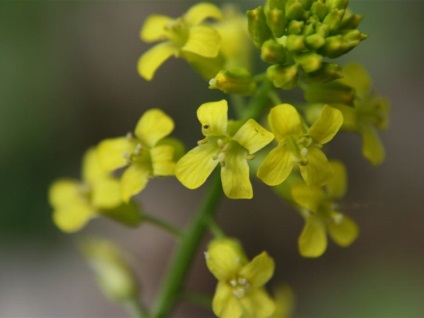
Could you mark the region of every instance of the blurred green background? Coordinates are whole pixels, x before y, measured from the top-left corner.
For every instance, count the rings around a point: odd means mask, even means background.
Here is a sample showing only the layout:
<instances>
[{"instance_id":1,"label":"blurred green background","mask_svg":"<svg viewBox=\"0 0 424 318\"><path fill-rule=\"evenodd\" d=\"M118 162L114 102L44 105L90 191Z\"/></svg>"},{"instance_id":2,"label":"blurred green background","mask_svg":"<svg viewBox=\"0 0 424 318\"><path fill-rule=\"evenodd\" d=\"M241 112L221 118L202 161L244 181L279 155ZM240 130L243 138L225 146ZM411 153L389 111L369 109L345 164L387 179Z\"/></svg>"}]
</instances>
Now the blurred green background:
<instances>
[{"instance_id":1,"label":"blurred green background","mask_svg":"<svg viewBox=\"0 0 424 318\"><path fill-rule=\"evenodd\" d=\"M94 233L115 239L134 254L133 261L143 283L143 296L147 303L151 302L173 243L171 239L150 226L129 230L105 220L96 220L77 235L64 235L52 225L50 208L47 203L47 188L54 179L63 176L78 177L81 157L86 148L107 137L123 135L133 127L146 108L161 107L176 120L176 134L191 148L200 137L195 111L201 103L224 98L221 93L208 90L207 85L183 61L173 59L160 68L153 82L145 82L136 72L137 58L149 47L139 40L139 30L146 16L154 12L178 16L190 6L186 1L4 1L0 2L0 168L2 208L0 214L0 317L123 317L125 313L119 305L108 303L98 290L88 268L76 250L74 243L79 236ZM360 155L360 143L357 136L344 135L337 137L329 150L347 163L350 176L350 191L342 208L360 224L361 238L351 247L345 250L331 244L324 257L315 260L303 259L298 254L296 241L302 226L302 219L262 184L254 183L256 195L252 201L223 201L217 216L228 233L242 239L251 257L265 248L277 260L278 268L274 281L283 280L292 285L297 297L296 317L422 317L424 313L424 151L421 140L424 136L423 86L424 82L423 42L422 38L424 1L351 1L351 9L366 16L359 29L370 37L343 59L363 63L373 76L376 91L390 99L392 108L390 130L383 134L388 159L378 168L371 167ZM145 209L181 225L186 224L203 190L189 191L172 179L154 180L139 197ZM199 252L188 285L194 289L212 292L215 283ZM183 303L177 308L176 317L213 317L206 311ZM241 8L253 8L261 2L239 1Z\"/></svg>"}]
</instances>

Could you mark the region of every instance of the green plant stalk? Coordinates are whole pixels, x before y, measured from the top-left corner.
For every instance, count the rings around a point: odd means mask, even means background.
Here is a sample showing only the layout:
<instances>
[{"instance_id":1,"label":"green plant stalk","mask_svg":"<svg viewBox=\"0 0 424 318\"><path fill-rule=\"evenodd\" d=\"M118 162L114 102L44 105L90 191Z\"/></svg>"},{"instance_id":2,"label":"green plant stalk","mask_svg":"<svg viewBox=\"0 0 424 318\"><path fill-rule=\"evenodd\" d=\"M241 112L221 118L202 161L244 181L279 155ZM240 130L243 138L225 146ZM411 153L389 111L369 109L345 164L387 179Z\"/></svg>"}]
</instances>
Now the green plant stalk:
<instances>
[{"instance_id":1,"label":"green plant stalk","mask_svg":"<svg viewBox=\"0 0 424 318\"><path fill-rule=\"evenodd\" d=\"M159 318L168 317L170 312L173 308L180 292L182 288L182 283L184 282L196 251L203 235L208 226L209 221L216 209L222 196L222 189L221 185L220 174L216 171L209 185L209 188L198 212L189 226L186 232L182 236L176 251L171 261L162 284L160 292L156 302L154 305L151 317Z\"/></svg>"}]
</instances>

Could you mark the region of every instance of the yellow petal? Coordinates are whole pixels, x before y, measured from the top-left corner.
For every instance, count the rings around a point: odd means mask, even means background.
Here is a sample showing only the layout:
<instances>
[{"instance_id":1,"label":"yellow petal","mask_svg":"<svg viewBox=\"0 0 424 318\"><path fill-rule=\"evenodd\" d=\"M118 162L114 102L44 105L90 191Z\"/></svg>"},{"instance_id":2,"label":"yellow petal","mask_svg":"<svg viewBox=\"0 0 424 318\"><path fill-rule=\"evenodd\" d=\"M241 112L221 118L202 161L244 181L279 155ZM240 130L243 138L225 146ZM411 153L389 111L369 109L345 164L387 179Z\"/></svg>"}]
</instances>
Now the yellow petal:
<instances>
[{"instance_id":1,"label":"yellow petal","mask_svg":"<svg viewBox=\"0 0 424 318\"><path fill-rule=\"evenodd\" d=\"M335 222L328 224L328 232L333 241L340 246L345 247L349 246L355 241L359 234L359 229L355 221L345 215L339 214L341 218Z\"/></svg>"},{"instance_id":2,"label":"yellow petal","mask_svg":"<svg viewBox=\"0 0 424 318\"><path fill-rule=\"evenodd\" d=\"M131 154L134 151L136 144L133 140L126 137L118 137L120 138L107 139L101 142L100 143L97 148L97 152L99 161L102 167L107 170L110 171L126 166L128 162L126 156Z\"/></svg>"},{"instance_id":3,"label":"yellow petal","mask_svg":"<svg viewBox=\"0 0 424 318\"><path fill-rule=\"evenodd\" d=\"M216 30L211 27L206 26L202 25L197 25L189 29L189 33L187 42L185 44L181 49L183 51L190 52L206 58L213 58L218 56L220 45L221 39L219 34Z\"/></svg>"},{"instance_id":4,"label":"yellow petal","mask_svg":"<svg viewBox=\"0 0 424 318\"><path fill-rule=\"evenodd\" d=\"M342 113L338 109L325 105L319 117L315 123L309 128L308 133L314 140L316 142L320 144L324 144L330 141L336 134L339 130L343 123L343 117Z\"/></svg>"},{"instance_id":5,"label":"yellow petal","mask_svg":"<svg viewBox=\"0 0 424 318\"><path fill-rule=\"evenodd\" d=\"M258 169L257 175L262 181L268 185L273 186L278 185L285 181L290 174L295 164L293 160L291 152L283 145L279 145L272 150L271 150Z\"/></svg>"},{"instance_id":6,"label":"yellow petal","mask_svg":"<svg viewBox=\"0 0 424 318\"><path fill-rule=\"evenodd\" d=\"M308 186L304 184L297 184L292 187L291 193L294 200L297 204L311 212L318 213L318 209L320 205L324 200L326 196L324 192L318 187L312 186Z\"/></svg>"},{"instance_id":7,"label":"yellow petal","mask_svg":"<svg viewBox=\"0 0 424 318\"><path fill-rule=\"evenodd\" d=\"M218 20L222 18L222 14L219 8L216 6L210 3L203 2L193 6L185 13L184 18L186 22L190 25L195 25L200 23L204 21L205 19L210 18L216 19Z\"/></svg>"},{"instance_id":8,"label":"yellow petal","mask_svg":"<svg viewBox=\"0 0 424 318\"><path fill-rule=\"evenodd\" d=\"M172 132L174 128L174 124L173 120L160 109L150 109L145 112L139 120L136 126L135 130L135 134L142 144L151 147L155 146L157 142L168 135Z\"/></svg>"},{"instance_id":9,"label":"yellow petal","mask_svg":"<svg viewBox=\"0 0 424 318\"><path fill-rule=\"evenodd\" d=\"M98 207L100 209L111 209L116 207L121 204L122 200L120 194L120 185L119 181L113 178L109 177L104 177L97 180L91 184L92 189L91 196L91 202L94 207Z\"/></svg>"},{"instance_id":10,"label":"yellow petal","mask_svg":"<svg viewBox=\"0 0 424 318\"><path fill-rule=\"evenodd\" d=\"M271 110L268 117L268 121L272 131L278 141L282 141L286 137L290 135L298 135L302 133L301 123L299 115L296 109L292 105L288 104L283 104L273 107Z\"/></svg>"},{"instance_id":11,"label":"yellow petal","mask_svg":"<svg viewBox=\"0 0 424 318\"><path fill-rule=\"evenodd\" d=\"M197 116L202 126L202 131L203 135L207 136L212 135L225 135L227 131L227 127L228 119L227 120L228 105L226 100L220 100L222 101L204 103L198 108L197 112Z\"/></svg>"},{"instance_id":12,"label":"yellow petal","mask_svg":"<svg viewBox=\"0 0 424 318\"><path fill-rule=\"evenodd\" d=\"M264 128L253 119L249 119L236 133L232 138L232 139L236 141L246 149L248 150L249 154L253 154L271 142L274 138L273 134Z\"/></svg>"},{"instance_id":13,"label":"yellow petal","mask_svg":"<svg viewBox=\"0 0 424 318\"><path fill-rule=\"evenodd\" d=\"M142 55L138 61L137 68L138 72L143 78L147 80L151 80L159 66L163 64L166 60L178 51L178 49L173 43L169 42L163 42L165 43L160 43L156 45Z\"/></svg>"},{"instance_id":14,"label":"yellow petal","mask_svg":"<svg viewBox=\"0 0 424 318\"><path fill-rule=\"evenodd\" d=\"M58 208L56 207L71 205L76 202L80 202L81 198L81 184L79 181L70 179L61 179L56 181L50 186L49 191L49 202L53 207Z\"/></svg>"},{"instance_id":15,"label":"yellow petal","mask_svg":"<svg viewBox=\"0 0 424 318\"><path fill-rule=\"evenodd\" d=\"M239 275L247 279L251 286L256 287L260 287L266 284L272 276L274 272L275 266L273 259L265 252L262 253L255 257L251 262L246 265L240 270Z\"/></svg>"},{"instance_id":16,"label":"yellow petal","mask_svg":"<svg viewBox=\"0 0 424 318\"><path fill-rule=\"evenodd\" d=\"M209 245L206 254L205 252L206 263L209 270L219 281L226 281L238 273L240 269L244 264L245 260L245 256L240 245L236 240L226 239L213 240Z\"/></svg>"},{"instance_id":17,"label":"yellow petal","mask_svg":"<svg viewBox=\"0 0 424 318\"><path fill-rule=\"evenodd\" d=\"M249 199L253 197L253 192L251 183L249 177L249 167L246 158L247 154L245 150L240 147L239 149L231 149L225 156L224 163L221 169L221 176L222 184L224 192L228 198L237 199Z\"/></svg>"},{"instance_id":18,"label":"yellow petal","mask_svg":"<svg viewBox=\"0 0 424 318\"><path fill-rule=\"evenodd\" d=\"M317 147L313 146L308 149L307 159L309 163L304 166L299 165L300 171L303 178L305 182L309 185L321 186L327 183L333 175L333 171L329 163L327 158L322 150Z\"/></svg>"},{"instance_id":19,"label":"yellow petal","mask_svg":"<svg viewBox=\"0 0 424 318\"><path fill-rule=\"evenodd\" d=\"M217 165L219 161L212 158L217 152L217 145L209 141L208 143L200 145L191 150L178 161L175 168L175 174L178 180L186 187L190 189L195 189L201 186L206 180Z\"/></svg>"},{"instance_id":20,"label":"yellow petal","mask_svg":"<svg viewBox=\"0 0 424 318\"><path fill-rule=\"evenodd\" d=\"M300 254L304 257L318 257L322 255L325 251L327 247L327 240L325 227L323 223L317 218L312 216L306 217L306 222L298 241L299 250Z\"/></svg>"},{"instance_id":21,"label":"yellow petal","mask_svg":"<svg viewBox=\"0 0 424 318\"><path fill-rule=\"evenodd\" d=\"M166 34L165 29L166 25L174 20L168 16L160 15L150 15L146 20L141 30L140 35L141 39L146 42L152 42L162 40L166 38Z\"/></svg>"},{"instance_id":22,"label":"yellow petal","mask_svg":"<svg viewBox=\"0 0 424 318\"><path fill-rule=\"evenodd\" d=\"M121 177L121 197L124 202L128 203L131 197L137 194L142 191L145 187L149 179L150 171L149 167L147 165L140 163L133 163L126 169Z\"/></svg>"},{"instance_id":23,"label":"yellow petal","mask_svg":"<svg viewBox=\"0 0 424 318\"><path fill-rule=\"evenodd\" d=\"M225 282L219 282L217 286L213 300L212 307L214 313L217 317L224 318L237 318L241 317L242 313L243 313L242 308L238 299L232 295L232 291L233 291L232 287Z\"/></svg>"},{"instance_id":24,"label":"yellow petal","mask_svg":"<svg viewBox=\"0 0 424 318\"><path fill-rule=\"evenodd\" d=\"M384 161L385 155L385 151L384 147L379 138L378 134L372 126L367 125L367 126L362 127L361 131L363 142L362 149L362 153L365 158L375 166L380 164Z\"/></svg>"},{"instance_id":25,"label":"yellow petal","mask_svg":"<svg viewBox=\"0 0 424 318\"><path fill-rule=\"evenodd\" d=\"M266 318L271 316L275 310L275 304L264 288L256 288L249 291L247 295L240 300L245 313L246 313L246 317ZM277 318L283 318L282 316Z\"/></svg>"},{"instance_id":26,"label":"yellow petal","mask_svg":"<svg viewBox=\"0 0 424 318\"><path fill-rule=\"evenodd\" d=\"M150 152L153 169L153 176L169 176L175 174L175 162L173 161L174 153L174 147L166 145L160 145L162 146L157 146L151 149Z\"/></svg>"},{"instance_id":27,"label":"yellow petal","mask_svg":"<svg viewBox=\"0 0 424 318\"><path fill-rule=\"evenodd\" d=\"M94 148L89 148L91 149L87 150L85 154L83 159L82 170L82 176L83 180L90 184L94 182L99 178L101 178L108 175L108 172L101 166L96 149Z\"/></svg>"},{"instance_id":28,"label":"yellow petal","mask_svg":"<svg viewBox=\"0 0 424 318\"><path fill-rule=\"evenodd\" d=\"M97 214L95 212L88 204L79 203L60 207L59 209L54 211L53 220L56 226L63 231L68 233L75 232L79 230L84 227L89 220Z\"/></svg>"},{"instance_id":29,"label":"yellow petal","mask_svg":"<svg viewBox=\"0 0 424 318\"><path fill-rule=\"evenodd\" d=\"M347 174L346 169L343 163L339 161L331 160L330 164L334 173L332 179L331 177L326 185L328 194L332 198L341 198L345 195L347 188Z\"/></svg>"}]
</instances>

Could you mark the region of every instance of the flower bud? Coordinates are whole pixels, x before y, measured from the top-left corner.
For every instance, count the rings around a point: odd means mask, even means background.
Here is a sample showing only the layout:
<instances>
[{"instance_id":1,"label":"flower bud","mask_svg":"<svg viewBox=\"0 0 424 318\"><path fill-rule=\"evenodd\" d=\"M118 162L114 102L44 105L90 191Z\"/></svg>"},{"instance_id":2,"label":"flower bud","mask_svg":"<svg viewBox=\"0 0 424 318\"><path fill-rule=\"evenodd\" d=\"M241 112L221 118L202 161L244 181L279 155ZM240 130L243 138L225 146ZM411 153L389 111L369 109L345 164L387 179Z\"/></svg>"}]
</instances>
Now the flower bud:
<instances>
[{"instance_id":1,"label":"flower bud","mask_svg":"<svg viewBox=\"0 0 424 318\"><path fill-rule=\"evenodd\" d=\"M272 81L275 87L278 87L286 90L291 89L295 87L297 83L298 73L298 69L297 65L286 66L276 65L271 65L267 70L267 75L268 79Z\"/></svg>"},{"instance_id":2,"label":"flower bud","mask_svg":"<svg viewBox=\"0 0 424 318\"><path fill-rule=\"evenodd\" d=\"M265 15L262 6L260 6L255 9L247 11L248 25L248 29L253 41L255 47L260 49L263 43L268 39L272 38L272 34L267 24Z\"/></svg>"},{"instance_id":3,"label":"flower bud","mask_svg":"<svg viewBox=\"0 0 424 318\"><path fill-rule=\"evenodd\" d=\"M328 13L328 9L326 5L321 1L314 1L314 2L311 6L311 10L310 10L313 15L315 15L322 21L327 14Z\"/></svg>"},{"instance_id":4,"label":"flower bud","mask_svg":"<svg viewBox=\"0 0 424 318\"><path fill-rule=\"evenodd\" d=\"M363 15L355 14L348 10L345 10L345 13L340 26L341 29L356 29L363 18Z\"/></svg>"},{"instance_id":5,"label":"flower bud","mask_svg":"<svg viewBox=\"0 0 424 318\"><path fill-rule=\"evenodd\" d=\"M281 37L284 33L287 20L285 16L284 9L284 0L267 0L264 11L265 13L267 23L273 34L275 38Z\"/></svg>"},{"instance_id":6,"label":"flower bud","mask_svg":"<svg viewBox=\"0 0 424 318\"><path fill-rule=\"evenodd\" d=\"M326 0L326 5L330 10L335 9L346 9L347 5L348 7L349 1L347 0Z\"/></svg>"},{"instance_id":7,"label":"flower bud","mask_svg":"<svg viewBox=\"0 0 424 318\"><path fill-rule=\"evenodd\" d=\"M304 98L310 103L326 103L331 104L333 103L338 104L353 105L355 94L355 90L349 86L335 82L331 83L318 85L311 85L306 88Z\"/></svg>"},{"instance_id":8,"label":"flower bud","mask_svg":"<svg viewBox=\"0 0 424 318\"><path fill-rule=\"evenodd\" d=\"M301 0L287 0L285 7L285 13L287 18L291 20L302 20L304 17L305 13L302 2Z\"/></svg>"},{"instance_id":9,"label":"flower bud","mask_svg":"<svg viewBox=\"0 0 424 318\"><path fill-rule=\"evenodd\" d=\"M325 37L318 33L316 33L305 37L305 42L307 46L311 49L316 50L323 46L326 42Z\"/></svg>"},{"instance_id":10,"label":"flower bud","mask_svg":"<svg viewBox=\"0 0 424 318\"><path fill-rule=\"evenodd\" d=\"M302 35L289 35L287 38L286 46L289 51L296 52L300 52L304 50L305 50L305 45L304 36Z\"/></svg>"},{"instance_id":11,"label":"flower bud","mask_svg":"<svg viewBox=\"0 0 424 318\"><path fill-rule=\"evenodd\" d=\"M343 76L342 68L337 64L333 63L326 63L324 62L318 70L310 73L303 74L303 80L307 83L311 83L318 84L325 83L342 78Z\"/></svg>"},{"instance_id":12,"label":"flower bud","mask_svg":"<svg viewBox=\"0 0 424 318\"><path fill-rule=\"evenodd\" d=\"M256 89L256 84L252 76L246 69L239 68L237 69L225 70L221 70L214 78L210 80L209 84L210 84L209 88L215 89L219 89L225 93L234 94L246 95L250 95L254 93Z\"/></svg>"},{"instance_id":13,"label":"flower bud","mask_svg":"<svg viewBox=\"0 0 424 318\"><path fill-rule=\"evenodd\" d=\"M270 40L266 41L262 46L261 51L261 59L266 62L274 64L283 64L286 60L286 51L284 47L274 40Z\"/></svg>"},{"instance_id":14,"label":"flower bud","mask_svg":"<svg viewBox=\"0 0 424 318\"><path fill-rule=\"evenodd\" d=\"M319 69L321 66L323 58L321 55L314 53L306 53L299 55L295 56L295 60L297 64L299 64L302 68L304 72L308 73L313 72Z\"/></svg>"},{"instance_id":15,"label":"flower bud","mask_svg":"<svg viewBox=\"0 0 424 318\"><path fill-rule=\"evenodd\" d=\"M111 242L105 240L92 238L82 242L81 248L90 265L95 272L98 284L104 293L113 300L118 301L124 301L132 299L138 295L138 286L133 273L126 262L119 248Z\"/></svg>"},{"instance_id":16,"label":"flower bud","mask_svg":"<svg viewBox=\"0 0 424 318\"><path fill-rule=\"evenodd\" d=\"M291 20L287 27L287 34L301 34L302 32L302 30L305 24L305 22L303 21Z\"/></svg>"},{"instance_id":17,"label":"flower bud","mask_svg":"<svg viewBox=\"0 0 424 318\"><path fill-rule=\"evenodd\" d=\"M323 21L323 23L327 25L329 28L330 32L334 32L338 30L344 15L344 10L335 9L326 15L326 16Z\"/></svg>"}]
</instances>

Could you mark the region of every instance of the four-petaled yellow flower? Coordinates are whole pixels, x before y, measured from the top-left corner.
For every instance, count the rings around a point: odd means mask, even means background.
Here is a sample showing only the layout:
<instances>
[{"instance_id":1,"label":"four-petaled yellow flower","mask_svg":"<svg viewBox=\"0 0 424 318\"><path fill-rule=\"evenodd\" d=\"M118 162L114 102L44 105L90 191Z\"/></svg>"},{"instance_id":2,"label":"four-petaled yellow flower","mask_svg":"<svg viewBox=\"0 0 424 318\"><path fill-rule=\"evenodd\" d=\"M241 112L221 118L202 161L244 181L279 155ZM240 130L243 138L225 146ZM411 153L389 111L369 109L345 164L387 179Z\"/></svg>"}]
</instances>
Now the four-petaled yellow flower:
<instances>
[{"instance_id":1,"label":"four-petaled yellow flower","mask_svg":"<svg viewBox=\"0 0 424 318\"><path fill-rule=\"evenodd\" d=\"M185 186L190 189L194 189L200 187L219 163L221 166L221 176L224 193L227 197L235 199L248 198L252 198L253 194L252 186L249 177L249 166L247 160L252 159L254 153L265 146L273 140L273 135L254 120L250 119L245 123L234 133L237 128L235 123L229 123L227 117L228 106L225 100L222 101L205 103L200 106L197 111L197 116L202 126L202 132L205 138L198 142L198 146L191 150L180 159L177 163L175 173L179 181Z\"/></svg>"},{"instance_id":2,"label":"four-petaled yellow flower","mask_svg":"<svg viewBox=\"0 0 424 318\"><path fill-rule=\"evenodd\" d=\"M349 246L357 237L359 233L356 223L350 218L340 212L336 211L337 207L335 200L344 196L347 187L346 172L343 164L337 161L332 161L331 163L334 173L334 175L325 186L325 191L318 187L302 184L294 185L291 192L294 200L300 207L300 212L305 219L305 225L299 238L299 250L302 256L307 257L319 257L324 253L327 247L327 232L334 242L340 246L345 247Z\"/></svg>"},{"instance_id":3,"label":"four-petaled yellow flower","mask_svg":"<svg viewBox=\"0 0 424 318\"><path fill-rule=\"evenodd\" d=\"M371 94L371 88L372 84L371 79L364 67L357 64L348 64L343 69L344 77L338 81L355 89L355 94L354 107L340 104L333 105L341 110L345 119L343 129L357 132L361 135L363 143L362 148L362 155L374 165L382 164L385 156L384 147L379 138L377 130L385 130L388 125L389 102L383 97Z\"/></svg>"},{"instance_id":4,"label":"four-petaled yellow flower","mask_svg":"<svg viewBox=\"0 0 424 318\"><path fill-rule=\"evenodd\" d=\"M106 170L110 171L127 166L120 179L121 197L127 203L131 197L142 191L145 187L149 179L154 176L167 176L174 175L175 161L181 146L177 141L165 137L169 135L174 128L174 123L172 119L162 111L158 109L150 109L143 114L137 124L133 135L129 133L126 137L121 137L110 139L106 139L99 144L98 149L99 158L103 166Z\"/></svg>"},{"instance_id":5,"label":"four-petaled yellow flower","mask_svg":"<svg viewBox=\"0 0 424 318\"><path fill-rule=\"evenodd\" d=\"M138 62L138 71L141 76L147 80L151 80L159 66L165 62L171 55L181 56L189 61L193 60L198 61L198 58L214 58L218 56L220 47L220 35L215 29L202 23L209 18L218 19L222 19L222 13L215 5L208 3L200 3L190 8L182 17L175 19L162 15L153 15L148 18L142 28L140 36L146 42L150 42L163 41L152 48L141 56Z\"/></svg>"},{"instance_id":6,"label":"four-petaled yellow flower","mask_svg":"<svg viewBox=\"0 0 424 318\"><path fill-rule=\"evenodd\" d=\"M251 317L259 318L271 316L275 309L275 305L272 299L265 290L264 286L273 275L275 265L273 259L264 251L249 262L248 261L240 245L237 241L228 239L219 239L211 242L205 255L208 268L218 281L212 305L213 312L220 318L228 318Z\"/></svg>"},{"instance_id":7,"label":"four-petaled yellow flower","mask_svg":"<svg viewBox=\"0 0 424 318\"><path fill-rule=\"evenodd\" d=\"M301 175L307 184L320 186L326 183L332 174L332 170L324 153L321 149L322 145L330 141L338 131L343 122L343 117L340 111L329 106L325 106L316 122L310 128L305 131L302 125L301 119L297 111L292 105L286 104L281 104L272 108L268 117L269 124L278 144L266 157L258 169L257 176L267 184L272 186L280 184L288 177L295 165L299 165Z\"/></svg>"},{"instance_id":8,"label":"four-petaled yellow flower","mask_svg":"<svg viewBox=\"0 0 424 318\"><path fill-rule=\"evenodd\" d=\"M93 148L88 150L84 156L82 171L82 181L71 179L61 179L53 183L49 190L49 199L50 203L54 209L53 216L54 223L64 232L74 232L84 227L89 220L106 210L118 207L122 202L119 193L119 182L100 167L95 149Z\"/></svg>"}]
</instances>

